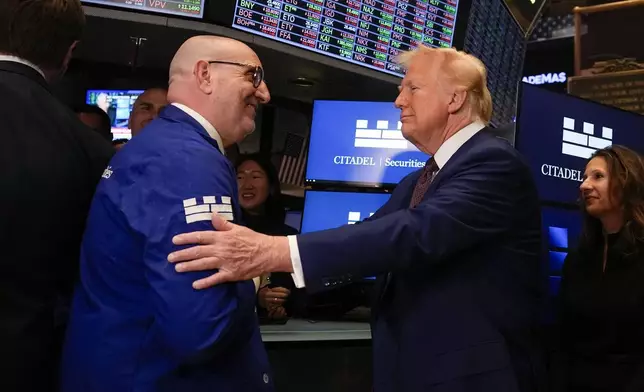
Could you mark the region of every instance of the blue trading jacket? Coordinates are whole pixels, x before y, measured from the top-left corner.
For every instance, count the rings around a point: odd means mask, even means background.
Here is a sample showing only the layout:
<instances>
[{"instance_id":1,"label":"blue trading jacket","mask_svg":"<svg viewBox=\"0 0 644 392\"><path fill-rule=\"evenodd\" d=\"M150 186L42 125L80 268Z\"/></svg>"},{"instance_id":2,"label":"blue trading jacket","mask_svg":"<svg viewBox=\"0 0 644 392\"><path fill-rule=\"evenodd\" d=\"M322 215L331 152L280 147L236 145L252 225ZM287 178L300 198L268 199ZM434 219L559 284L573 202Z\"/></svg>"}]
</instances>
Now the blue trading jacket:
<instances>
[{"instance_id":1,"label":"blue trading jacket","mask_svg":"<svg viewBox=\"0 0 644 392\"><path fill-rule=\"evenodd\" d=\"M217 143L198 122L177 107L170 106L139 135L131 141L116 155L103 175L92 204L81 249L80 282L76 289L64 348L61 385L63 392L168 391L236 391L273 391L266 353L259 332L255 304L255 289L252 281L226 284L196 292L190 284L195 280L213 272L178 274L167 261L168 254L177 249L172 243L172 237L180 233L213 229L210 221L211 211L216 211L229 220L236 221L240 215L234 169L217 147Z\"/></svg>"}]
</instances>

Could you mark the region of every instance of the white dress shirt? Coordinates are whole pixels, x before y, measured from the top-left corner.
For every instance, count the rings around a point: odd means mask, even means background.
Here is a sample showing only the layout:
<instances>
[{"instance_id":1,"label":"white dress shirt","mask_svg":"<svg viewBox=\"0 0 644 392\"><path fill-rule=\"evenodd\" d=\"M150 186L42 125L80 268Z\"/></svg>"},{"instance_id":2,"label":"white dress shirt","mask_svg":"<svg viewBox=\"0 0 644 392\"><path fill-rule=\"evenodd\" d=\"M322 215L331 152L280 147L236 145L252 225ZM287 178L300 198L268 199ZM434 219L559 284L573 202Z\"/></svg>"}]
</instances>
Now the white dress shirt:
<instances>
[{"instance_id":1,"label":"white dress shirt","mask_svg":"<svg viewBox=\"0 0 644 392\"><path fill-rule=\"evenodd\" d=\"M43 72L39 67L32 63L26 60L16 56L0 54L0 61L6 61L19 63L30 67L37 71L44 78L46 77L45 76Z\"/></svg>"},{"instance_id":2,"label":"white dress shirt","mask_svg":"<svg viewBox=\"0 0 644 392\"><path fill-rule=\"evenodd\" d=\"M225 155L225 151L222 140L220 135L213 125L201 115L194 110L182 104L178 103L173 103L171 104L187 114L200 124L212 138L216 141L219 148L221 152Z\"/></svg>"},{"instance_id":3,"label":"white dress shirt","mask_svg":"<svg viewBox=\"0 0 644 392\"><path fill-rule=\"evenodd\" d=\"M475 121L454 134L442 144L434 155L434 159L438 167L439 171L448 161L468 140L485 127L483 123ZM288 236L290 255L293 271L292 276L294 283L297 288L305 288L305 283L302 265L296 236Z\"/></svg>"}]
</instances>

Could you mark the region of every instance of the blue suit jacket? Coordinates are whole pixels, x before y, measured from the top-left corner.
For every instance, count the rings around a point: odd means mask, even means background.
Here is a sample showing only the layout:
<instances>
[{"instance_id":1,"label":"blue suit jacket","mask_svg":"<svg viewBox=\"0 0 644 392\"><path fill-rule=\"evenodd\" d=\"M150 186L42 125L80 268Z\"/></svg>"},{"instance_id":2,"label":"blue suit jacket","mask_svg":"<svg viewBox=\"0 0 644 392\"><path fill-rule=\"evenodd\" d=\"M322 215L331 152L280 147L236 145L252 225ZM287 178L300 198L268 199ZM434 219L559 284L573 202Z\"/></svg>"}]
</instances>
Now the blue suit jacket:
<instances>
[{"instance_id":1,"label":"blue suit jacket","mask_svg":"<svg viewBox=\"0 0 644 392\"><path fill-rule=\"evenodd\" d=\"M169 391L271 391L272 385L267 358L260 336L255 308L255 289L252 281L226 284L203 291L194 291L191 284L196 278L208 276L211 272L178 274L167 261L168 254L176 249L171 238L178 233L212 229L209 212L217 211L234 220L240 218L234 169L218 149L216 143L198 123L178 108L170 106L117 154L104 174L94 197L81 249L80 282L75 292L63 358L62 392Z\"/></svg>"},{"instance_id":2,"label":"blue suit jacket","mask_svg":"<svg viewBox=\"0 0 644 392\"><path fill-rule=\"evenodd\" d=\"M483 130L475 135L456 152L435 177L421 204L413 209L408 208L420 170L402 180L387 203L367 221L360 224L298 236L298 243L307 286L327 276L337 276L346 273L369 276L391 272L391 279L384 289L381 284L372 327L374 362L374 391L507 392L536 390L544 377L539 347L534 338L534 328L538 321L545 280L540 259L541 243L540 214L537 192L529 169L517 152L506 142Z\"/></svg>"}]
</instances>

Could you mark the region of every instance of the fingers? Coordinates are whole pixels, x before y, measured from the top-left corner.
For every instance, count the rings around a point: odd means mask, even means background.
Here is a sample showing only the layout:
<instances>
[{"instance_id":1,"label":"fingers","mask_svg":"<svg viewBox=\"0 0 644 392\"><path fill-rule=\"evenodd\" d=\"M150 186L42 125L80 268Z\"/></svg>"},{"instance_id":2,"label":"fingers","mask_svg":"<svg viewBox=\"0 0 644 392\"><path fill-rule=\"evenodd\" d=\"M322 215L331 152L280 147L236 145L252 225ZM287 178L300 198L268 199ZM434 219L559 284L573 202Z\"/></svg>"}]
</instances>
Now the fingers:
<instances>
[{"instance_id":1,"label":"fingers","mask_svg":"<svg viewBox=\"0 0 644 392\"><path fill-rule=\"evenodd\" d=\"M271 290L276 293L283 293L287 295L287 297L290 293L290 290L286 288L282 287L273 287Z\"/></svg>"},{"instance_id":2,"label":"fingers","mask_svg":"<svg viewBox=\"0 0 644 392\"><path fill-rule=\"evenodd\" d=\"M270 309L268 312L268 316L271 318L282 318L286 317L286 313L285 308L284 308L280 306Z\"/></svg>"},{"instance_id":3,"label":"fingers","mask_svg":"<svg viewBox=\"0 0 644 392\"><path fill-rule=\"evenodd\" d=\"M211 245L201 245L181 250L171 253L168 257L168 261L172 263L189 261L197 259L201 257L205 257L208 253L209 247Z\"/></svg>"},{"instance_id":4,"label":"fingers","mask_svg":"<svg viewBox=\"0 0 644 392\"><path fill-rule=\"evenodd\" d=\"M201 290L205 289L224 283L230 282L234 280L232 274L227 271L220 271L206 278L198 280L193 283L193 288L197 290Z\"/></svg>"},{"instance_id":5,"label":"fingers","mask_svg":"<svg viewBox=\"0 0 644 392\"><path fill-rule=\"evenodd\" d=\"M266 295L273 298L277 298L282 299L286 298L290 295L287 293L276 291L271 291Z\"/></svg>"},{"instance_id":6,"label":"fingers","mask_svg":"<svg viewBox=\"0 0 644 392\"><path fill-rule=\"evenodd\" d=\"M229 231L233 229L236 225L235 225L228 221L220 217L215 213L213 213L212 220L213 227L218 231Z\"/></svg>"},{"instance_id":7,"label":"fingers","mask_svg":"<svg viewBox=\"0 0 644 392\"><path fill-rule=\"evenodd\" d=\"M217 257L205 257L186 262L182 262L175 265L175 270L180 273L212 270L219 269L223 264L221 259Z\"/></svg>"},{"instance_id":8,"label":"fingers","mask_svg":"<svg viewBox=\"0 0 644 392\"><path fill-rule=\"evenodd\" d=\"M215 242L215 231L198 231L196 232L184 233L173 237L173 244L178 245L207 244L211 244Z\"/></svg>"}]
</instances>

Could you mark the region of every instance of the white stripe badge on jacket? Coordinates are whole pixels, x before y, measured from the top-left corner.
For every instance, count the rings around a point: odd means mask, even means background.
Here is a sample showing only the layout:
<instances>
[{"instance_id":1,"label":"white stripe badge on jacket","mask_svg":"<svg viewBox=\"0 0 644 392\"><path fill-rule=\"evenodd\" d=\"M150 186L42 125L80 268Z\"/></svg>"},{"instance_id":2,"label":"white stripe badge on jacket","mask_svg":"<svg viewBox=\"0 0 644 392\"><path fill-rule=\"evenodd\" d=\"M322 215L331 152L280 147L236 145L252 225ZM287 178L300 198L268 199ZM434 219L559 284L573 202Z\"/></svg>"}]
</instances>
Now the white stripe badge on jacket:
<instances>
[{"instance_id":1,"label":"white stripe badge on jacket","mask_svg":"<svg viewBox=\"0 0 644 392\"><path fill-rule=\"evenodd\" d=\"M202 196L204 197L187 199L183 200L183 205L187 224L203 221L210 221L212 218L212 213L215 212L223 219L230 221L234 219L231 201L231 197L227 196ZM198 201L204 201L200 205Z\"/></svg>"}]
</instances>

